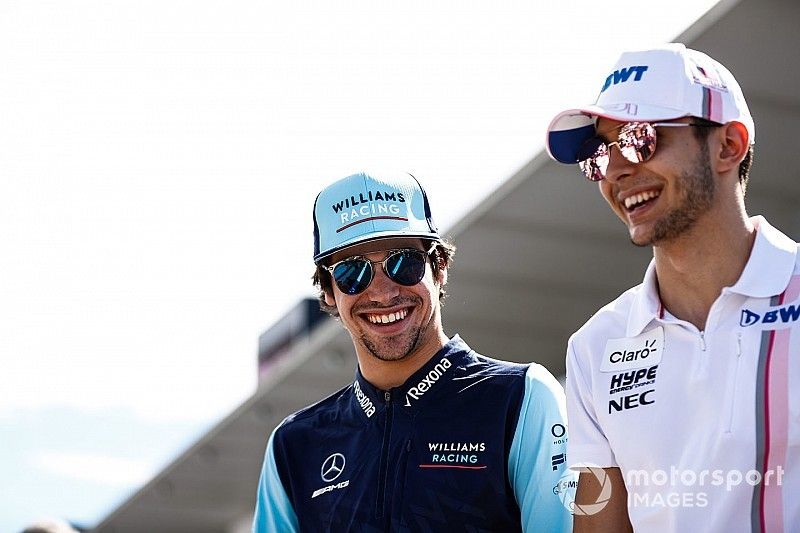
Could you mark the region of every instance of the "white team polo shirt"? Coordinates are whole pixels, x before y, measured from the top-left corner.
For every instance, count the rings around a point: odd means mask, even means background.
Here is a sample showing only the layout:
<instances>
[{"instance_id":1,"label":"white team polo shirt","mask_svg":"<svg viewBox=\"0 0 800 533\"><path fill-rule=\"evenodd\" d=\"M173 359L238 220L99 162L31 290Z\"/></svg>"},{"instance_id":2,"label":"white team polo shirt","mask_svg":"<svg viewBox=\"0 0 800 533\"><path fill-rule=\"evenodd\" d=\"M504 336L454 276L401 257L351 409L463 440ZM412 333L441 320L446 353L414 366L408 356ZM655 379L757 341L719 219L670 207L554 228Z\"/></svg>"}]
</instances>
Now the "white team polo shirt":
<instances>
[{"instance_id":1,"label":"white team polo shirt","mask_svg":"<svg viewBox=\"0 0 800 533\"><path fill-rule=\"evenodd\" d=\"M760 217L752 218L757 230L753 251L737 284L723 289L710 311L704 331L663 312L657 292L654 262L649 265L643 282L598 311L569 341L567 357L567 399L569 427L568 462L620 468L627 486L629 515L635 530L646 532L685 532L689 531L750 532L797 531L800 526L800 299L800 270L797 244Z\"/></svg>"}]
</instances>

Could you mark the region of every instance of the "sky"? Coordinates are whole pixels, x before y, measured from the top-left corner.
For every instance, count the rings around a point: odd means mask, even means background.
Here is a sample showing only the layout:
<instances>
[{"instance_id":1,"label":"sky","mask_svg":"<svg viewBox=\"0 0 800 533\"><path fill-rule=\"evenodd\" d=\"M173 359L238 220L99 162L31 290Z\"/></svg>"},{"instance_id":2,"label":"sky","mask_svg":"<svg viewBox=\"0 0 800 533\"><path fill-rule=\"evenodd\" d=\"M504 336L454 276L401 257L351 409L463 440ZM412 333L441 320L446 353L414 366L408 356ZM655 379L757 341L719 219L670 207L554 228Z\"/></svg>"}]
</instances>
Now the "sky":
<instances>
[{"instance_id":1,"label":"sky","mask_svg":"<svg viewBox=\"0 0 800 533\"><path fill-rule=\"evenodd\" d=\"M447 229L542 149L546 124L558 110L591 102L620 50L671 41L716 2L712 0L679 0L641 4L616 0L597 2L390 2L120 1L27 1L0 2L0 531L17 531L38 517L57 516L86 526L95 524L256 389L257 336L301 298L312 294L312 203L317 192L329 182L361 170L388 168L414 173L426 187L438 225Z\"/></svg>"}]
</instances>

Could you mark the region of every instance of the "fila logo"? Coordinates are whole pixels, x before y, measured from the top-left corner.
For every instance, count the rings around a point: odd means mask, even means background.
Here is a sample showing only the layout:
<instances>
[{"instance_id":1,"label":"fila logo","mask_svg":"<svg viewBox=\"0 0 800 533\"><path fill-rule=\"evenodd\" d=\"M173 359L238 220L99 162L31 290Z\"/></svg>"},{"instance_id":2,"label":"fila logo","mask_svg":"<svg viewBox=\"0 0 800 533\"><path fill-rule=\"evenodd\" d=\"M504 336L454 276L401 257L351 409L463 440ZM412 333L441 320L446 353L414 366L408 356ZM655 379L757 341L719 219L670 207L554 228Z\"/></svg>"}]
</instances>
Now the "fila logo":
<instances>
[{"instance_id":1,"label":"fila logo","mask_svg":"<svg viewBox=\"0 0 800 533\"><path fill-rule=\"evenodd\" d=\"M791 305L775 308L764 313L763 316L747 309L741 309L740 326L745 327L751 326L757 324L787 324L791 322L796 322L800 317L800 306L795 304Z\"/></svg>"},{"instance_id":2,"label":"fila logo","mask_svg":"<svg viewBox=\"0 0 800 533\"><path fill-rule=\"evenodd\" d=\"M643 74L648 70L648 66L638 65L640 66L631 66L617 70L616 70L606 78L605 82L601 90L601 93L608 89L612 84L615 85L622 83L628 82L632 75L634 74L633 81L641 81Z\"/></svg>"},{"instance_id":3,"label":"fila logo","mask_svg":"<svg viewBox=\"0 0 800 533\"><path fill-rule=\"evenodd\" d=\"M557 470L559 465L564 464L566 461L566 453L562 453L562 454L553 455L551 458L551 462L553 471Z\"/></svg>"}]
</instances>

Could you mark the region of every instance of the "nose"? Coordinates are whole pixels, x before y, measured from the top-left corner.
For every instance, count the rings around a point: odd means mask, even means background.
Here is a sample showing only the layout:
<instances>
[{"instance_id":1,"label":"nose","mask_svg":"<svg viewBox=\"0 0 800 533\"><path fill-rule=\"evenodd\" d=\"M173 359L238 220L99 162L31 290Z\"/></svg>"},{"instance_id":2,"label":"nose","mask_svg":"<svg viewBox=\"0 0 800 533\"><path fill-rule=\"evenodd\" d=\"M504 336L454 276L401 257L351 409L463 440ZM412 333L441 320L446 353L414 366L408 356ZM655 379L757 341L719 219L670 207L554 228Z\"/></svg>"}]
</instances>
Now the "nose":
<instances>
[{"instance_id":1,"label":"nose","mask_svg":"<svg viewBox=\"0 0 800 533\"><path fill-rule=\"evenodd\" d=\"M607 169L606 168L605 180L614 183L629 176L633 173L633 166L637 163L633 163L623 156L615 142L609 149L609 159Z\"/></svg>"},{"instance_id":2,"label":"nose","mask_svg":"<svg viewBox=\"0 0 800 533\"><path fill-rule=\"evenodd\" d=\"M386 274L381 264L374 264L373 267L375 270L372 282L368 288L368 296L372 302L387 303L398 296L400 293L400 285L390 279Z\"/></svg>"}]
</instances>

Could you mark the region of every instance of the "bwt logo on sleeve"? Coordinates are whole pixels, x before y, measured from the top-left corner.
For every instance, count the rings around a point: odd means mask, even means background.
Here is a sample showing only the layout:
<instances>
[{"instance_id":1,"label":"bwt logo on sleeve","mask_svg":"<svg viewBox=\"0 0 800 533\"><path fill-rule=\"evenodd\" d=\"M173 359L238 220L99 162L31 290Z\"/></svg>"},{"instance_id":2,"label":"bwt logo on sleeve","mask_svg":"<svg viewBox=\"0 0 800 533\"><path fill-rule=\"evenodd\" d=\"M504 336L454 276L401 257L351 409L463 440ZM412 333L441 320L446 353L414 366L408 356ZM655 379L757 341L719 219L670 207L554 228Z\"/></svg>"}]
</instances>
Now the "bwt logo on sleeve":
<instances>
[{"instance_id":1,"label":"bwt logo on sleeve","mask_svg":"<svg viewBox=\"0 0 800 533\"><path fill-rule=\"evenodd\" d=\"M781 325L793 323L800 319L800 307L796 304L771 309L765 312L762 315L746 309L741 309L740 326L745 327L751 326L758 324L769 326L771 328Z\"/></svg>"},{"instance_id":2,"label":"bwt logo on sleeve","mask_svg":"<svg viewBox=\"0 0 800 533\"><path fill-rule=\"evenodd\" d=\"M643 74L648 70L648 66L638 65L640 66L632 66L616 70L607 77L601 91L601 93L608 89L612 84L615 85L622 83L628 82L632 75L634 76L632 81L641 81Z\"/></svg>"}]
</instances>

